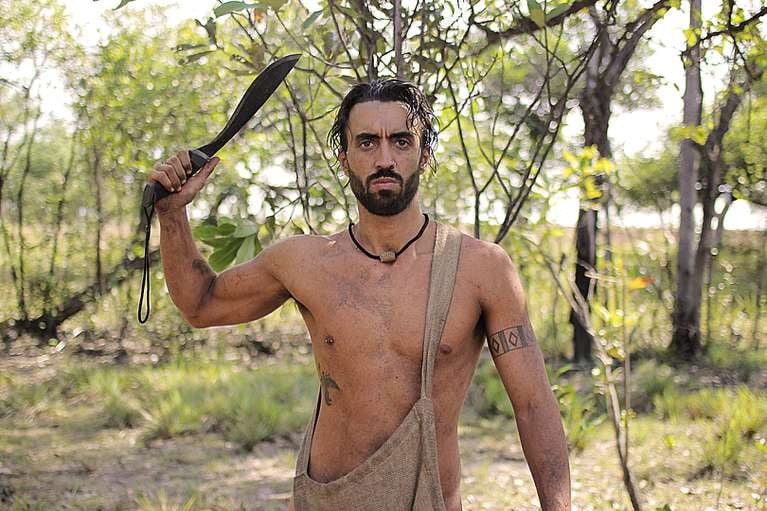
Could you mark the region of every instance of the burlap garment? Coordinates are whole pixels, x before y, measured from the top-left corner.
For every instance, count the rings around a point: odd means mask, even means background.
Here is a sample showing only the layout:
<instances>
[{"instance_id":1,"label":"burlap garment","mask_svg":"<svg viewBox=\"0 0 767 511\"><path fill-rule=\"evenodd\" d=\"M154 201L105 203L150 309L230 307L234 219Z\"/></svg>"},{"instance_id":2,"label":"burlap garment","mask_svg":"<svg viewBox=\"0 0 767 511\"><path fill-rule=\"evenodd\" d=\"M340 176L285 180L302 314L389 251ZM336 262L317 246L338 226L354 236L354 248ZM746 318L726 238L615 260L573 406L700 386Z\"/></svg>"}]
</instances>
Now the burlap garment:
<instances>
[{"instance_id":1,"label":"burlap garment","mask_svg":"<svg viewBox=\"0 0 767 511\"><path fill-rule=\"evenodd\" d=\"M461 232L437 222L436 235L431 267L429 292L424 331L420 397L394 432L375 452L350 472L335 480L325 483L315 481L308 475L309 457L313 435L321 401L319 396L313 417L308 426L299 452L293 486L295 511L445 511L439 476L433 404L431 394L434 365L452 297L460 252Z\"/></svg>"}]
</instances>

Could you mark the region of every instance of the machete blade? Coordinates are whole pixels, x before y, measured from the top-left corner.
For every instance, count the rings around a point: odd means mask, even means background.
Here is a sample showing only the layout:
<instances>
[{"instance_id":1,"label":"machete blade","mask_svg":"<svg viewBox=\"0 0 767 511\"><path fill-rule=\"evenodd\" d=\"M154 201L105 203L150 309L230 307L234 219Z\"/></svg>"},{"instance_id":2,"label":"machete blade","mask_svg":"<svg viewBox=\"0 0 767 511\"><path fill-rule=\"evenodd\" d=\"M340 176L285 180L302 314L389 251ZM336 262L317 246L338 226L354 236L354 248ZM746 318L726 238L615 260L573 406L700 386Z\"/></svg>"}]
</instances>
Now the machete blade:
<instances>
[{"instance_id":1,"label":"machete blade","mask_svg":"<svg viewBox=\"0 0 767 511\"><path fill-rule=\"evenodd\" d=\"M205 145L189 151L192 170L190 176L195 174L230 140L240 131L273 93L298 61L300 54L292 54L281 58L268 65L252 82L238 103L233 113L224 127L214 139ZM141 286L141 294L139 302L138 319L140 323L146 322L150 313L149 299L150 291L149 268L149 243L152 218L156 201L171 194L159 182L145 184L141 204L141 228L145 233L144 256L144 267ZM146 313L142 318L142 312L145 290L146 292Z\"/></svg>"},{"instance_id":2,"label":"machete blade","mask_svg":"<svg viewBox=\"0 0 767 511\"><path fill-rule=\"evenodd\" d=\"M198 148L189 151L192 168L190 176L196 174L205 164L212 157L244 127L283 81L298 61L300 54L291 54L277 60L268 65L252 82L238 103L233 113L224 127L212 141ZM162 198L171 194L159 183L155 182L153 186L154 190L153 203ZM147 202L151 199L146 191L142 200L142 206L147 207Z\"/></svg>"}]
</instances>

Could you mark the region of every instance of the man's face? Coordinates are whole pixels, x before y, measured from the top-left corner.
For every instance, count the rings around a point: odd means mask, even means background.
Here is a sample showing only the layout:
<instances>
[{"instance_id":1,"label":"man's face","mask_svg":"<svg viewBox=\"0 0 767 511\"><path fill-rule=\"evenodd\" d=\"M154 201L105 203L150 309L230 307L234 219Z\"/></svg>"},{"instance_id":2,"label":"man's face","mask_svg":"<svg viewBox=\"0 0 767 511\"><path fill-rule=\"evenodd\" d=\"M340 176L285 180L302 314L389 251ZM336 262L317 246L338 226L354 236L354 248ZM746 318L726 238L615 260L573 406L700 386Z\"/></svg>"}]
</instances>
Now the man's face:
<instances>
[{"instance_id":1,"label":"man's face","mask_svg":"<svg viewBox=\"0 0 767 511\"><path fill-rule=\"evenodd\" d=\"M348 150L339 152L339 161L349 179L352 190L358 201L371 213L383 216L396 215L408 207L418 190L420 175L429 157L429 148L420 148L420 127L407 125L408 109L403 103L371 101L357 104L350 111L346 134Z\"/></svg>"}]
</instances>

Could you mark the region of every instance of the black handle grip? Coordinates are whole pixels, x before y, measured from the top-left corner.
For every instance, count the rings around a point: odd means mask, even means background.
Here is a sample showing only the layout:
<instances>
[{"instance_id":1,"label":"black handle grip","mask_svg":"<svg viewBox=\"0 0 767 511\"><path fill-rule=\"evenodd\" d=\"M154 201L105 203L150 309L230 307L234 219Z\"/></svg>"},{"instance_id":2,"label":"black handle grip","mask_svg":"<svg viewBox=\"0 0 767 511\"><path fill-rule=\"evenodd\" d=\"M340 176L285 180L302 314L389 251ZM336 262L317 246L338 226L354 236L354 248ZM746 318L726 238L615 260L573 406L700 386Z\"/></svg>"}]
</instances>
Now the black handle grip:
<instances>
[{"instance_id":1,"label":"black handle grip","mask_svg":"<svg viewBox=\"0 0 767 511\"><path fill-rule=\"evenodd\" d=\"M144 188L142 199L142 207L148 207L153 206L157 201L173 193L167 190L158 182L147 183ZM189 151L190 160L192 167L192 172L189 177L197 173L210 159L205 153L197 149L193 149Z\"/></svg>"}]
</instances>

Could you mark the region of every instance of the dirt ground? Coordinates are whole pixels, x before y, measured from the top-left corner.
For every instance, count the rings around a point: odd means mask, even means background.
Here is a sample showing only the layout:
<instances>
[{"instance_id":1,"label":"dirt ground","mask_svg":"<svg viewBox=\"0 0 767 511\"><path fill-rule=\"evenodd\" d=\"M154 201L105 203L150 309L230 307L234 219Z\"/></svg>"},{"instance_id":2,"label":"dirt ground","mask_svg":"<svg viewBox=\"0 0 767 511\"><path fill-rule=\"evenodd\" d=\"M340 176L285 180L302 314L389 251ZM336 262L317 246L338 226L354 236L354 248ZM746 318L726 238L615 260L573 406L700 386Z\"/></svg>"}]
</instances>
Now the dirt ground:
<instances>
[{"instance_id":1,"label":"dirt ground","mask_svg":"<svg viewBox=\"0 0 767 511\"><path fill-rule=\"evenodd\" d=\"M200 434L154 442L147 446L139 442L139 430L79 430L43 425L4 422L0 431L0 509L91 510L178 509L194 495L198 503L216 509L271 510L285 509L290 492L298 437L280 439L257 445L253 452L246 452L213 434ZM462 492L465 509L503 509L526 510L539 509L533 483L522 454L513 425L495 421L461 428L463 469ZM756 481L724 481L718 508L716 504L719 491L719 479L691 478L692 464L675 466L679 478L670 473L666 454L647 446L634 450L635 475L647 510L668 503L673 510L733 509L757 509L751 494L757 492ZM625 509L624 492L609 430L605 428L588 449L571 458L574 509ZM698 433L691 425L684 437L693 442ZM680 441L678 458L684 460L685 443ZM168 507L161 506L163 494L167 497ZM657 430L658 438L667 432Z\"/></svg>"},{"instance_id":2,"label":"dirt ground","mask_svg":"<svg viewBox=\"0 0 767 511\"><path fill-rule=\"evenodd\" d=\"M88 404L69 403L58 412L39 416L13 416L0 419L0 510L18 511L57 510L111 511L126 510L181 510L191 497L195 498L194 510L281 510L286 508L300 435L296 435L258 444L250 453L212 433L190 435L143 444L140 429L102 429ZM696 422L671 424L650 416L640 416L632 421L631 467L644 509L654 510L668 504L673 511L738 510L761 510L755 496L765 495L764 476L755 472L737 479L720 478L718 474L700 474L697 461L708 425ZM460 425L463 505L465 510L539 510L535 488L521 450L513 421L473 419ZM571 454L573 510L606 510L629 509L615 450L615 440L608 424L602 424L584 452ZM674 437L673 447L663 441L668 434Z\"/></svg>"}]
</instances>

